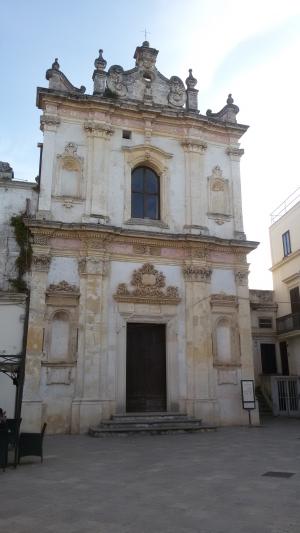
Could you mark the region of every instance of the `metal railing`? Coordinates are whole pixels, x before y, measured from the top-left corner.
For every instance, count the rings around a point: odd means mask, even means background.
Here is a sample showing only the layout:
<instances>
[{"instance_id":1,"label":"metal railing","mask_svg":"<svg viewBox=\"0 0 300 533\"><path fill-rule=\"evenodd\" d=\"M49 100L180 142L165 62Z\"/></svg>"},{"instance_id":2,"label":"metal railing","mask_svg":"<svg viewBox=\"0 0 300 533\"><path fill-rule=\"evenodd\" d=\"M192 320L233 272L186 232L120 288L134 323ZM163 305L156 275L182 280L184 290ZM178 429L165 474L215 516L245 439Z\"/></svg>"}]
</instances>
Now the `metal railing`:
<instances>
[{"instance_id":1,"label":"metal railing","mask_svg":"<svg viewBox=\"0 0 300 533\"><path fill-rule=\"evenodd\" d=\"M277 325L277 331L280 335L280 333L292 332L290 331L300 330L300 313L292 313L279 318L278 317L276 321Z\"/></svg>"},{"instance_id":2,"label":"metal railing","mask_svg":"<svg viewBox=\"0 0 300 533\"><path fill-rule=\"evenodd\" d=\"M275 222L280 218L292 207L297 203L300 201L300 187L299 187L283 201L271 214L271 225Z\"/></svg>"}]
</instances>

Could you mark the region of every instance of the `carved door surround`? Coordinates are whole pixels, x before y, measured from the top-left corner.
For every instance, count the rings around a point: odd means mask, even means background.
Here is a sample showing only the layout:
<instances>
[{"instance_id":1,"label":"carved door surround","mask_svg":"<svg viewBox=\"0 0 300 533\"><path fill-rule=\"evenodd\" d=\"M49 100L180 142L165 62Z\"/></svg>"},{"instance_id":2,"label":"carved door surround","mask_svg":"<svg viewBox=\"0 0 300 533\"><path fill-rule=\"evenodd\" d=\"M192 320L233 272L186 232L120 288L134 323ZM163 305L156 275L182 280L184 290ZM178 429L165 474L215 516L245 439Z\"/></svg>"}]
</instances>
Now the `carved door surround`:
<instances>
[{"instance_id":1,"label":"carved door surround","mask_svg":"<svg viewBox=\"0 0 300 533\"><path fill-rule=\"evenodd\" d=\"M162 228L168 228L170 221L169 217L170 179L170 165L169 160L174 156L157 147L146 144L133 147L123 146L124 156L124 208L124 224L145 225L156 226ZM139 165L147 166L155 171L158 175L160 179L160 220L140 219L131 219L131 172Z\"/></svg>"},{"instance_id":2,"label":"carved door surround","mask_svg":"<svg viewBox=\"0 0 300 533\"><path fill-rule=\"evenodd\" d=\"M114 296L117 308L116 319L116 326L111 330L112 340L116 338L116 409L118 413L126 413L126 339L127 323L163 324L166 328L166 371L167 393L167 411L174 412L185 409L181 399L185 397L186 377L185 363L182 354L184 350L184 337L179 332L180 317L184 316L177 288L166 286L164 275L149 264L145 264L141 268L134 271L129 289L125 283L119 284Z\"/></svg>"}]
</instances>

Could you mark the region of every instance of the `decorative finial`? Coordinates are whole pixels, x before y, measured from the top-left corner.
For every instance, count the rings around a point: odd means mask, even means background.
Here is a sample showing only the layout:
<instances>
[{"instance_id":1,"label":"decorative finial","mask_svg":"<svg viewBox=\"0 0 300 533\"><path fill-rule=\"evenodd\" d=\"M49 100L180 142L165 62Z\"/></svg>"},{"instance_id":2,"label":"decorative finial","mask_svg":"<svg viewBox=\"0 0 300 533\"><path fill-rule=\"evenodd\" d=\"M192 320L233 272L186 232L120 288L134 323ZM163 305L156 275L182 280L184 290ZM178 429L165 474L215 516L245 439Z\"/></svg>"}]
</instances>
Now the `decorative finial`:
<instances>
[{"instance_id":1,"label":"decorative finial","mask_svg":"<svg viewBox=\"0 0 300 533\"><path fill-rule=\"evenodd\" d=\"M234 103L234 99L232 98L232 94L229 94L227 99L227 103L228 105L232 105Z\"/></svg>"},{"instance_id":2,"label":"decorative finial","mask_svg":"<svg viewBox=\"0 0 300 533\"><path fill-rule=\"evenodd\" d=\"M150 46L149 41L144 41L142 44L143 47L149 47Z\"/></svg>"},{"instance_id":3,"label":"decorative finial","mask_svg":"<svg viewBox=\"0 0 300 533\"><path fill-rule=\"evenodd\" d=\"M197 83L197 79L193 77L192 73L192 69L189 69L189 75L186 80L186 84L188 89L194 89Z\"/></svg>"},{"instance_id":4,"label":"decorative finial","mask_svg":"<svg viewBox=\"0 0 300 533\"><path fill-rule=\"evenodd\" d=\"M61 69L60 68L60 66L58 62L58 58L55 58L55 60L53 64L52 65L52 69L57 70Z\"/></svg>"},{"instance_id":5,"label":"decorative finial","mask_svg":"<svg viewBox=\"0 0 300 533\"><path fill-rule=\"evenodd\" d=\"M103 55L103 51L101 48L99 51L99 55L96 59L94 63L95 67L98 71L103 71L106 67L107 63L105 59L104 60L102 53Z\"/></svg>"}]
</instances>

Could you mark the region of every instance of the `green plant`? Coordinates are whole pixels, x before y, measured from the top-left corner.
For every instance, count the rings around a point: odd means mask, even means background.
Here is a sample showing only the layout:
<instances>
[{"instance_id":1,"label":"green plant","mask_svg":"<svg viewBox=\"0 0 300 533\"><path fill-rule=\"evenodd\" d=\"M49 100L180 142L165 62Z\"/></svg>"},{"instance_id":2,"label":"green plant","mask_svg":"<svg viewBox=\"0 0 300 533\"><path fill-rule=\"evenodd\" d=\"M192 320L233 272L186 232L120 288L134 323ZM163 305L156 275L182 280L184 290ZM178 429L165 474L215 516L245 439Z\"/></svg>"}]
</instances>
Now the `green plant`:
<instances>
[{"instance_id":1,"label":"green plant","mask_svg":"<svg viewBox=\"0 0 300 533\"><path fill-rule=\"evenodd\" d=\"M24 214L13 216L11 219L10 224L13 228L16 241L19 246L20 251L15 263L17 271L17 275L16 279L11 279L9 280L11 284L16 290L20 292L24 292L28 290L27 285L23 278L24 274L30 270L32 258L32 249L31 244L29 240L29 231L27 227L24 222Z\"/></svg>"}]
</instances>

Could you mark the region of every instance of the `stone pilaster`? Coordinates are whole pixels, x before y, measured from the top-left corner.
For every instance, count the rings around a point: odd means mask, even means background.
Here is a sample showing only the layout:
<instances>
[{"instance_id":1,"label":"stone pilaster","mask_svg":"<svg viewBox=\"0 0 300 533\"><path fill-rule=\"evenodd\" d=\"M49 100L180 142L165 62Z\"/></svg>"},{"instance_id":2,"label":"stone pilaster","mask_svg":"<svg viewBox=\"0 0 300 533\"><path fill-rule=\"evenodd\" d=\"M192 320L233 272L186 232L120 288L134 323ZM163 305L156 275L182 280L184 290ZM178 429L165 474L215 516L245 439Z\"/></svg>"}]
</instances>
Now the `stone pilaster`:
<instances>
[{"instance_id":1,"label":"stone pilaster","mask_svg":"<svg viewBox=\"0 0 300 533\"><path fill-rule=\"evenodd\" d=\"M26 356L25 381L24 385L22 409L22 429L26 431L40 431L42 422L42 399L40 395L41 375L41 363L44 345L44 334L45 296L47 281L47 277L50 264L50 255L37 254L33 256L31 286L35 290L31 290L29 316L28 332Z\"/></svg>"},{"instance_id":2,"label":"stone pilaster","mask_svg":"<svg viewBox=\"0 0 300 533\"><path fill-rule=\"evenodd\" d=\"M233 192L233 200L232 204L233 206L234 228L237 237L243 236L244 229L243 228L242 205L241 189L240 172L240 157L244 154L244 150L239 148L231 146L227 148L226 152L230 159L231 163L231 173Z\"/></svg>"},{"instance_id":3,"label":"stone pilaster","mask_svg":"<svg viewBox=\"0 0 300 533\"><path fill-rule=\"evenodd\" d=\"M87 201L90 204L86 206L86 214L102 219L107 220L108 183L108 142L114 131L108 126L102 123L98 123L91 121L87 121L84 126L86 132L88 137L88 182L91 183L91 187Z\"/></svg>"},{"instance_id":4,"label":"stone pilaster","mask_svg":"<svg viewBox=\"0 0 300 533\"><path fill-rule=\"evenodd\" d=\"M210 290L211 269L206 266L202 266L197 264L192 264L183 266L183 275L185 280L186 300L186 340L187 344L186 348L187 368L187 412L192 415L206 419L214 420L214 401L215 397L212 376L212 353L210 307L210 300L209 296Z\"/></svg>"},{"instance_id":5,"label":"stone pilaster","mask_svg":"<svg viewBox=\"0 0 300 533\"><path fill-rule=\"evenodd\" d=\"M105 377L107 370L107 361L102 360L106 353L107 311L107 294L103 295L107 272L107 262L103 254L96 254L80 260L80 287L82 296L80 304L79 334L78 343L78 376L76 388L76 396L73 402L72 411L72 432L85 432L90 425L98 423L103 416L102 412L107 398L107 383Z\"/></svg>"},{"instance_id":6,"label":"stone pilaster","mask_svg":"<svg viewBox=\"0 0 300 533\"><path fill-rule=\"evenodd\" d=\"M240 343L241 371L241 379L254 379L253 352L253 343L251 326L250 303L249 299L248 278L249 271L245 269L246 270L237 270L235 273L236 288L238 301L238 324ZM259 424L259 416L258 407L255 411L253 411L251 416L253 424ZM241 408L242 418L244 423L247 424L248 417L248 413Z\"/></svg>"},{"instance_id":7,"label":"stone pilaster","mask_svg":"<svg viewBox=\"0 0 300 533\"><path fill-rule=\"evenodd\" d=\"M207 186L204 177L204 155L208 144L198 140L185 140L182 144L185 154L186 182L185 201L185 228L193 232L206 231L207 195Z\"/></svg>"},{"instance_id":8,"label":"stone pilaster","mask_svg":"<svg viewBox=\"0 0 300 533\"><path fill-rule=\"evenodd\" d=\"M45 114L41 118L41 126L44 136L42 158L40 184L40 189L38 207L37 218L50 218L51 206L51 196L53 175L55 158L55 142L57 129L60 123L59 117L55 115L52 116Z\"/></svg>"}]
</instances>

